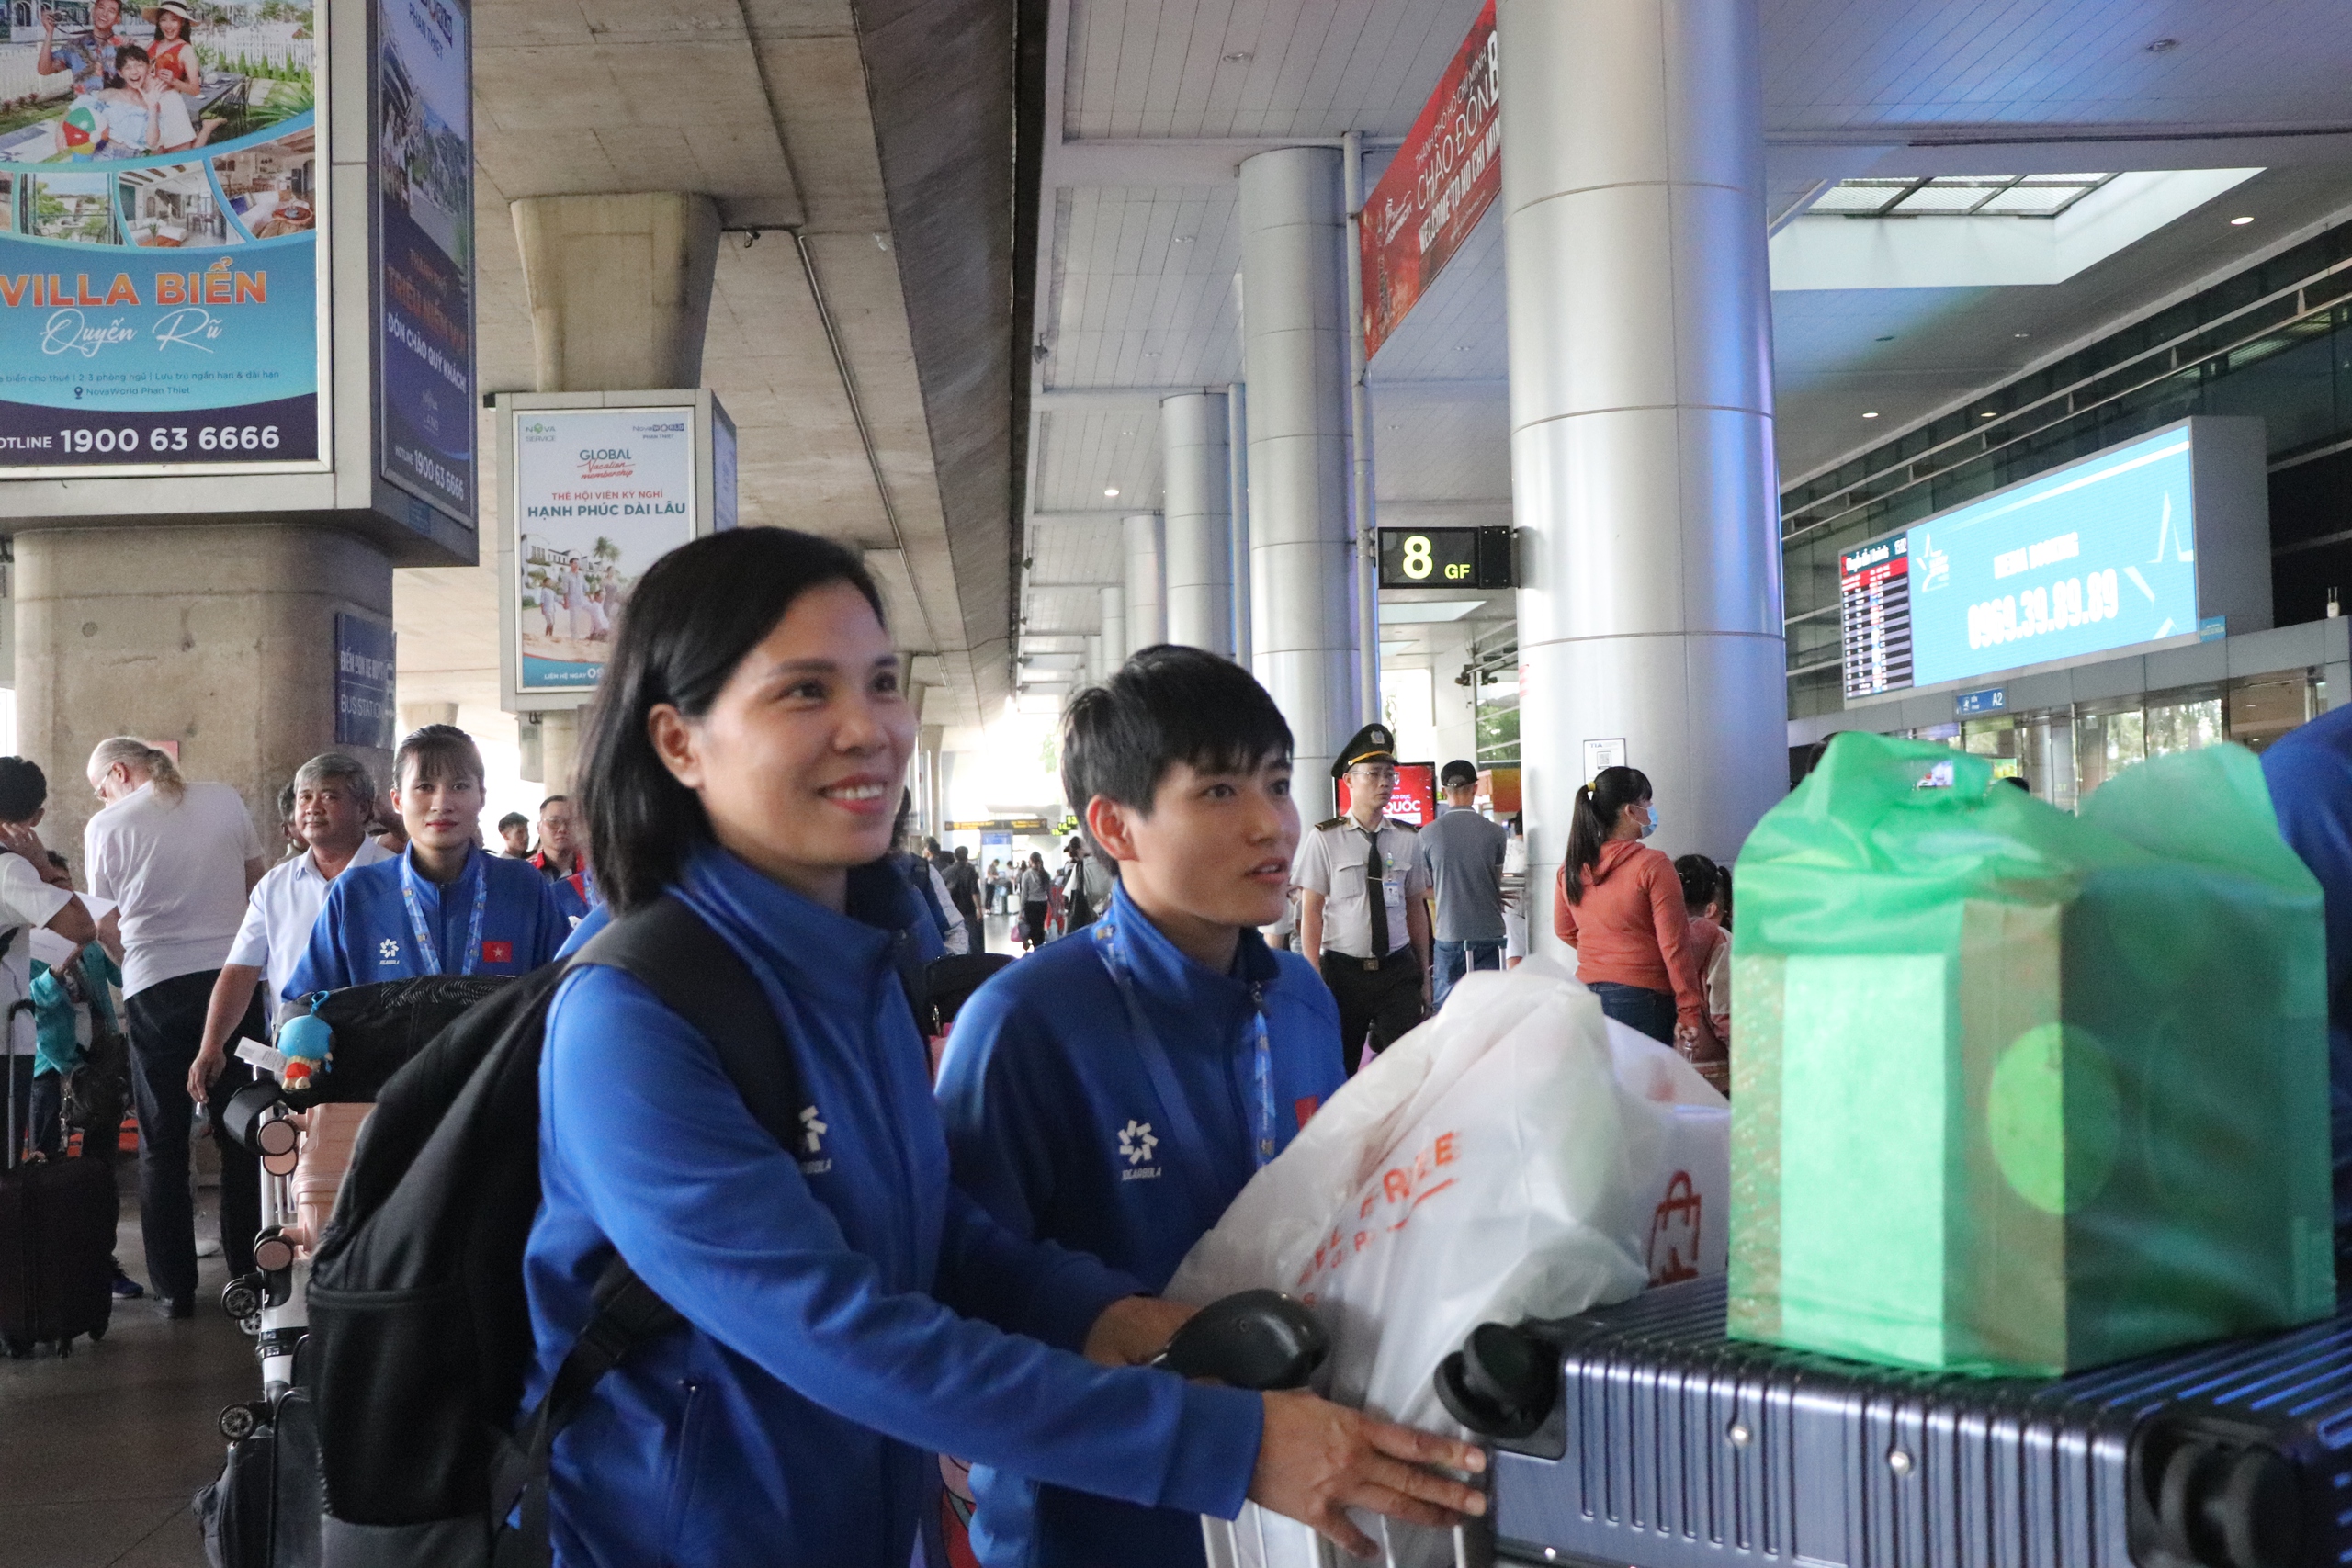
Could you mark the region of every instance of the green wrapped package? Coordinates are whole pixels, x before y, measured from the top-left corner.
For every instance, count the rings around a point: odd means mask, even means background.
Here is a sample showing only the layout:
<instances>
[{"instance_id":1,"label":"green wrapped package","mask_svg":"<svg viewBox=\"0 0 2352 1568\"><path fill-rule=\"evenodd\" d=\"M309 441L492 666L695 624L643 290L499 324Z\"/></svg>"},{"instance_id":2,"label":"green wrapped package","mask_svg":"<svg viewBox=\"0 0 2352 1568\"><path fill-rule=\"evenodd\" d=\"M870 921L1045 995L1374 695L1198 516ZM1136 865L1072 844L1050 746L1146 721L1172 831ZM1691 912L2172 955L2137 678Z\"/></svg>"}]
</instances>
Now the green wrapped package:
<instances>
[{"instance_id":1,"label":"green wrapped package","mask_svg":"<svg viewBox=\"0 0 2352 1568\"><path fill-rule=\"evenodd\" d=\"M2071 816L1996 781L1987 761L1935 745L1849 733L1749 838L1737 862L1729 1325L1735 1336L1867 1360L1995 1375L2051 1375L2181 1345L2312 1321L2334 1310L2324 931L2320 886L2281 838L2257 761L2233 745L2157 758L2118 774Z\"/></svg>"}]
</instances>

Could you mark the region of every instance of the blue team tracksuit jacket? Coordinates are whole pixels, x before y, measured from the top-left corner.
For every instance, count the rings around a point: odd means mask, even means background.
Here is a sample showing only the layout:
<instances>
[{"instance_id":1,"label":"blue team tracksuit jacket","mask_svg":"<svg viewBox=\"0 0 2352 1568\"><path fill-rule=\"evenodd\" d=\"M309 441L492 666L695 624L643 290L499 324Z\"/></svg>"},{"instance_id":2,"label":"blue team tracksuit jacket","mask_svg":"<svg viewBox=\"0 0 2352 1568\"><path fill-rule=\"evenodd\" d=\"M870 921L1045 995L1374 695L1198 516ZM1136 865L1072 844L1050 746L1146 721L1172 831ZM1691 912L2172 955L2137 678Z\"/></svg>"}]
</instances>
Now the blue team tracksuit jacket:
<instances>
[{"instance_id":1,"label":"blue team tracksuit jacket","mask_svg":"<svg viewBox=\"0 0 2352 1568\"><path fill-rule=\"evenodd\" d=\"M571 928L547 880L530 864L474 850L459 880L444 888L418 872L414 878L419 906L445 975L466 973L464 950L471 931L474 877L487 879L481 946L471 974L518 976L555 957ZM403 896L401 871L412 850L398 857L347 870L333 882L306 948L283 994L288 1001L317 991L422 976L432 972L424 964Z\"/></svg>"},{"instance_id":2,"label":"blue team tracksuit jacket","mask_svg":"<svg viewBox=\"0 0 2352 1568\"><path fill-rule=\"evenodd\" d=\"M2338 706L2281 737L2260 758L2284 837L2313 874L2324 893L2331 1071L2330 1114L2333 1149L2335 1220L2339 1253L2352 1241L2352 706Z\"/></svg>"},{"instance_id":3,"label":"blue team tracksuit jacket","mask_svg":"<svg viewBox=\"0 0 2352 1568\"><path fill-rule=\"evenodd\" d=\"M1183 953L1138 912L1122 886L1103 919L1022 959L988 982L965 1005L955 1022L938 1088L956 1181L1012 1231L1090 1252L1157 1291L1254 1173L1255 1006L1263 1006L1272 1059L1276 1148L1285 1147L1312 1111L1346 1080L1332 994L1300 956L1272 951L1254 931L1243 931L1233 971L1218 975ZM1198 1517L1180 1509L1152 1509L1032 1483L1001 1467L975 1467L973 1546L989 1568L1159 1568L1204 1561ZM1142 1018L1159 1042L1186 1114L1171 1118L1145 1064L1127 1007L1100 948L1105 935L1123 944Z\"/></svg>"},{"instance_id":4,"label":"blue team tracksuit jacket","mask_svg":"<svg viewBox=\"0 0 2352 1568\"><path fill-rule=\"evenodd\" d=\"M525 1262L538 1353L524 1407L535 1402L589 1315L591 1286L615 1247L691 1325L643 1349L604 1380L553 1450L551 1516L557 1562L571 1567L907 1568L921 1506L936 1493L935 1452L959 1454L1138 1502L1230 1517L1243 1500L1261 1436L1260 1398L1141 1369L1102 1370L1071 1355L1101 1310L1136 1284L1090 1258L1014 1235L954 1189L921 1043L891 964L891 936L915 916L911 891L878 867L853 873L853 918L811 903L717 849L704 849L674 888L751 964L785 1025L809 1101L799 1146L788 1153L753 1121L708 1043L621 972L592 967L569 976L552 1005L540 1075L542 1204Z\"/></svg>"}]
</instances>

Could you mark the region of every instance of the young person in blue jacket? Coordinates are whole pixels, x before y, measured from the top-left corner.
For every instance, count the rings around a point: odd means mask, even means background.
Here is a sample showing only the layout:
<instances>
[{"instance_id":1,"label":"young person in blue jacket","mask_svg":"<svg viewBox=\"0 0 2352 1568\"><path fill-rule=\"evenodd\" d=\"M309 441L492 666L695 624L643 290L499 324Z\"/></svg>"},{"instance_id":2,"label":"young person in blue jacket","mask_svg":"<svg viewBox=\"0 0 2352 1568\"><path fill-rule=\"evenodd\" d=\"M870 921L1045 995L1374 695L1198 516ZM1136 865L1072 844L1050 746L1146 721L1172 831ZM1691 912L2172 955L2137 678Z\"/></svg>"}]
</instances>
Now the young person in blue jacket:
<instances>
[{"instance_id":1,"label":"young person in blue jacket","mask_svg":"<svg viewBox=\"0 0 2352 1568\"><path fill-rule=\"evenodd\" d=\"M554 958L571 928L547 880L531 864L488 853L473 843L485 798L483 762L469 735L453 726L435 723L403 739L395 755L394 802L410 842L400 856L347 870L334 880L311 933L309 947L281 993L285 999L378 981L435 975L521 975Z\"/></svg>"},{"instance_id":2,"label":"young person in blue jacket","mask_svg":"<svg viewBox=\"0 0 2352 1568\"><path fill-rule=\"evenodd\" d=\"M938 1089L956 1183L1017 1234L1088 1251L1157 1292L1250 1178L1346 1080L1335 1001L1304 958L1271 950L1257 930L1282 917L1301 825L1290 790L1292 732L1266 691L1238 665L1199 649L1163 646L1141 651L1102 686L1080 693L1064 717L1061 754L1065 797L1079 808L1094 849L1119 868L1108 910L1077 939L1049 945L992 977L959 1011ZM975 1466L972 1547L987 1568L1174 1568L1205 1560L1195 1517L1035 1483L1012 1472Z\"/></svg>"},{"instance_id":3,"label":"young person in blue jacket","mask_svg":"<svg viewBox=\"0 0 2352 1568\"><path fill-rule=\"evenodd\" d=\"M883 863L915 725L874 585L854 555L811 536L765 528L725 532L682 546L648 570L622 617L588 728L583 792L592 857L616 919L667 893L680 897L743 958L775 1008L808 1101L788 1150L752 1118L707 1041L618 969L576 966L552 1002L540 1070L542 1203L525 1260L538 1355L522 1407L530 1408L590 1317L592 1286L616 1251L688 1325L639 1349L597 1383L551 1453L550 1516L555 1561L569 1567L905 1568L943 1452L1143 1505L1233 1516L1245 1497L1336 1532L1346 1506L1444 1522L1484 1499L1424 1465L1478 1466L1475 1448L1375 1421L1299 1392L1267 1395L1195 1384L1143 1366L1189 1310L1139 1295L1137 1281L1082 1254L1016 1235L953 1188L923 1049L892 962L917 908L911 889Z\"/></svg>"}]
</instances>

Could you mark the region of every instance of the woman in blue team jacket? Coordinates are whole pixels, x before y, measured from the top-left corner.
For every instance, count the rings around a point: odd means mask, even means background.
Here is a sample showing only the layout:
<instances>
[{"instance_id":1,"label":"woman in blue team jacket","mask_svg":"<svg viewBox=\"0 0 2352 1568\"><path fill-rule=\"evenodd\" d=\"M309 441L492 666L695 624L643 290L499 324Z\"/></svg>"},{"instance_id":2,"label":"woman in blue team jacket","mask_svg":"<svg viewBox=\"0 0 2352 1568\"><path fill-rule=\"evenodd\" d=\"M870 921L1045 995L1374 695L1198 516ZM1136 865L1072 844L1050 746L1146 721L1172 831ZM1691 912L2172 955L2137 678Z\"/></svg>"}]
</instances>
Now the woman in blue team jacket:
<instances>
[{"instance_id":1,"label":"woman in blue team jacket","mask_svg":"<svg viewBox=\"0 0 2352 1568\"><path fill-rule=\"evenodd\" d=\"M615 1248L690 1323L607 1374L554 1450L551 1517L557 1561L572 1568L761 1564L904 1568L933 1473L927 1450L1137 1503L1231 1516L1245 1497L1323 1527L1351 1506L1442 1525L1484 1500L1422 1465L1478 1468L1476 1450L1372 1420L1303 1393L1264 1395L1193 1384L1139 1367L1186 1314L1088 1257L1014 1237L952 1189L921 1043L891 965L892 936L915 917L909 889L880 867L915 727L872 581L847 550L803 534L748 528L699 539L656 562L632 597L602 682L582 771L593 863L616 913L677 892L743 956L770 994L811 1101L799 1147L788 1152L753 1121L709 1044L625 974L592 966L567 978L550 1012L541 1077L542 1205L526 1263L539 1351L527 1409L589 1317L591 1287Z\"/></svg>"}]
</instances>

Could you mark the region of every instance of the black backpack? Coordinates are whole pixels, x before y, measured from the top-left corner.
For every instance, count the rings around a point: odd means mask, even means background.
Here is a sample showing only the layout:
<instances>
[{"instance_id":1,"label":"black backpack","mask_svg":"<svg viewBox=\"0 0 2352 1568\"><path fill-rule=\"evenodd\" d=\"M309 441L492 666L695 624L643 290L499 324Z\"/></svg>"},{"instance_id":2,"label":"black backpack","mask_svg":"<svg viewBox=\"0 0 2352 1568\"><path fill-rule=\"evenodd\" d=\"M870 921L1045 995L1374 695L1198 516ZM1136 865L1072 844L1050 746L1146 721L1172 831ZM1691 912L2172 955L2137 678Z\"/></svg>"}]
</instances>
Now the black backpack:
<instances>
[{"instance_id":1,"label":"black backpack","mask_svg":"<svg viewBox=\"0 0 2352 1568\"><path fill-rule=\"evenodd\" d=\"M535 1351L521 1264L539 1201L537 1075L547 1009L567 965L551 964L502 987L439 1033L385 1085L347 1174L311 1274L307 1359L324 1480L323 1561L331 1568L480 1568L548 1562L546 1481L551 1443L605 1371L684 1321L615 1255L594 1286L595 1311L539 1405L511 1430ZM624 969L711 1042L754 1117L787 1148L797 1141L803 1098L791 1052L760 983L731 948L682 901L667 897L616 920L571 961ZM503 1528L519 1503L519 1530Z\"/></svg>"}]
</instances>

